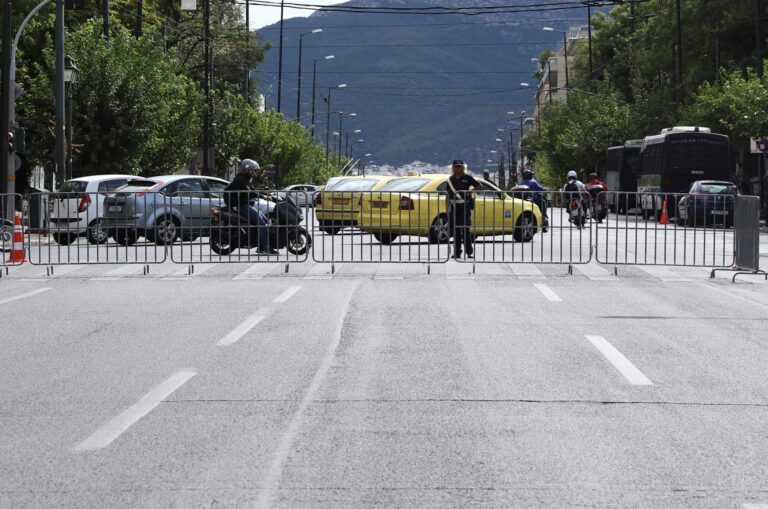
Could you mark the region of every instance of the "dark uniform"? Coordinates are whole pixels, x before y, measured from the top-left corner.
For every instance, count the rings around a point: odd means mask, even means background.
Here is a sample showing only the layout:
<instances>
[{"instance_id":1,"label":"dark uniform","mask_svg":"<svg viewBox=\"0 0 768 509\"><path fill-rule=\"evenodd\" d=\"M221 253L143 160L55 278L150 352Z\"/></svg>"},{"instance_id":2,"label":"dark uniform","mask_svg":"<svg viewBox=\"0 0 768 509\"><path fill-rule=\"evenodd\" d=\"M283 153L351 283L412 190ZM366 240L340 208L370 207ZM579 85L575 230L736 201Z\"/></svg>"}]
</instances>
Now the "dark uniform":
<instances>
[{"instance_id":1,"label":"dark uniform","mask_svg":"<svg viewBox=\"0 0 768 509\"><path fill-rule=\"evenodd\" d=\"M470 191L471 186L479 190L481 187L478 181L470 175L464 174L458 177L453 176L449 177L449 184L446 189L450 204L449 217L450 231L454 240L454 257L460 257L462 252L462 242L463 242L466 254L469 257L473 256L473 249L471 237L469 233L469 227L471 224L471 212L473 208L473 200Z\"/></svg>"}]
</instances>

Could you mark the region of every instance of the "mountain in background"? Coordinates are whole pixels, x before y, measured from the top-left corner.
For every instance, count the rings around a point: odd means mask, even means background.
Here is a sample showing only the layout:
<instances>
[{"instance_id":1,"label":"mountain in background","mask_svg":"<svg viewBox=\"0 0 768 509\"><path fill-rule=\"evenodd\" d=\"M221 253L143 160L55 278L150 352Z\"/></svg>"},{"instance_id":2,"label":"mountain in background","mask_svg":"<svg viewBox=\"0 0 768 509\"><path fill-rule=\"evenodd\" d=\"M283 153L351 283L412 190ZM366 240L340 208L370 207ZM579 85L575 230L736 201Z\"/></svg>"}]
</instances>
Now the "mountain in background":
<instances>
[{"instance_id":1,"label":"mountain in background","mask_svg":"<svg viewBox=\"0 0 768 509\"><path fill-rule=\"evenodd\" d=\"M350 140L362 137L365 142L354 146L354 157L371 152L376 164L400 165L416 160L445 166L454 158L465 159L473 169L495 166L486 162L498 136L508 141L509 135L496 132L499 127L519 128L519 123L507 123L507 112L533 111L536 64L530 61L546 49L561 47L561 34L541 31L543 26L551 26L559 30L586 23L586 8L540 12L479 15L475 16L430 14L426 15L355 13L318 11L309 17L286 20L284 24L283 82L281 109L287 118L296 118L299 35L321 27L324 33L305 36L303 53L302 118L311 114L313 60L334 54L335 60L318 62L318 82L316 136L324 141L327 127L323 96L327 95L327 88L346 83L348 88L332 92L332 111L356 112L356 118L344 118L343 130L363 129L363 135L350 135ZM270 108L276 108L279 43L279 23L259 30L260 38L274 45L254 74ZM445 6L448 2L435 0L397 1L356 0L341 5L393 7L423 7ZM466 7L511 4L506 0L462 0L451 5ZM332 114L330 130L338 130L338 117ZM514 5L542 4L536 0L521 0ZM521 89L521 82L530 83L531 89ZM301 121L309 126L310 118Z\"/></svg>"}]
</instances>

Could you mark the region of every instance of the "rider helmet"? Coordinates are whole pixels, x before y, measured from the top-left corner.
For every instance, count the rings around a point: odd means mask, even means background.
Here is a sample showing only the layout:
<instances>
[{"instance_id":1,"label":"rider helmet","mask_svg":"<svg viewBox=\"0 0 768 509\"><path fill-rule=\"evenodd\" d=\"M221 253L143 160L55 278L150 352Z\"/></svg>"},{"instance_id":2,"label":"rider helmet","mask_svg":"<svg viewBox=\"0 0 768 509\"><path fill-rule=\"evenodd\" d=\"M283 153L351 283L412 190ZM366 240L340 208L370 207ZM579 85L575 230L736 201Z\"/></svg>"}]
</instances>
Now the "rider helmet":
<instances>
[{"instance_id":1,"label":"rider helmet","mask_svg":"<svg viewBox=\"0 0 768 509\"><path fill-rule=\"evenodd\" d=\"M524 180L531 180L533 177L533 172L530 170L526 169L522 171L522 176Z\"/></svg>"},{"instance_id":2,"label":"rider helmet","mask_svg":"<svg viewBox=\"0 0 768 509\"><path fill-rule=\"evenodd\" d=\"M598 177L596 173L591 173L589 176L589 180L597 179Z\"/></svg>"},{"instance_id":3,"label":"rider helmet","mask_svg":"<svg viewBox=\"0 0 768 509\"><path fill-rule=\"evenodd\" d=\"M257 171L261 170L259 164L255 161L251 159L243 159L240 164L240 170L244 172L250 171L252 170Z\"/></svg>"},{"instance_id":4,"label":"rider helmet","mask_svg":"<svg viewBox=\"0 0 768 509\"><path fill-rule=\"evenodd\" d=\"M577 175L575 171L572 170L567 173L567 179L576 179L577 177Z\"/></svg>"}]
</instances>

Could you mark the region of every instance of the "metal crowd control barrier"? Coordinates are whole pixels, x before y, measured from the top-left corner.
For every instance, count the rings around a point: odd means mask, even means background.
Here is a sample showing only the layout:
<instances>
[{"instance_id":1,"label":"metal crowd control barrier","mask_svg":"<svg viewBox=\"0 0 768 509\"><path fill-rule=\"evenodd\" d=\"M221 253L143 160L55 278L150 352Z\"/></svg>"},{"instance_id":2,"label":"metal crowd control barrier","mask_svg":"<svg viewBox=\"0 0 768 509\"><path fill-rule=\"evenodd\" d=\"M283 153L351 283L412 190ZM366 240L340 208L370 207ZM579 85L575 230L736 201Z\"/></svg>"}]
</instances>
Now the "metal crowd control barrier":
<instances>
[{"instance_id":1,"label":"metal crowd control barrier","mask_svg":"<svg viewBox=\"0 0 768 509\"><path fill-rule=\"evenodd\" d=\"M259 191L258 198L247 192L225 191L212 193L188 192L178 192L165 199L165 213L158 223L162 225L163 241L169 247L171 259L174 263L193 265L211 263L299 263L307 261L312 244L312 237L307 227L310 197L306 192L292 191ZM266 223L262 226L245 216L251 207L259 211ZM229 207L225 203L239 204L241 198L251 206Z\"/></svg>"},{"instance_id":2,"label":"metal crowd control barrier","mask_svg":"<svg viewBox=\"0 0 768 509\"><path fill-rule=\"evenodd\" d=\"M21 207L22 201L21 195L15 194L0 194L0 268L7 270L7 267L23 264L24 256L14 256L14 237L16 210Z\"/></svg>"},{"instance_id":3,"label":"metal crowd control barrier","mask_svg":"<svg viewBox=\"0 0 768 509\"><path fill-rule=\"evenodd\" d=\"M663 194L609 192L599 194L604 203L614 203L623 214L609 214L602 223L597 225L596 246L596 260L602 264L625 265L648 265L730 267L734 264L735 238L732 227L736 215L735 196L731 194ZM642 206L648 203L661 205L643 211Z\"/></svg>"},{"instance_id":4,"label":"metal crowd control barrier","mask_svg":"<svg viewBox=\"0 0 768 509\"><path fill-rule=\"evenodd\" d=\"M40 200L48 203L44 219L48 229L28 230L27 243L29 260L33 265L108 264L139 264L146 265L163 263L166 259L166 249L157 235L156 218L162 217L165 197L162 193L144 192L121 192L99 193L74 192L70 193L36 193L29 196L30 203Z\"/></svg>"},{"instance_id":5,"label":"metal crowd control barrier","mask_svg":"<svg viewBox=\"0 0 768 509\"><path fill-rule=\"evenodd\" d=\"M759 268L759 244L760 198L753 196L737 196L735 206L734 226L735 236L735 264L728 269L713 268L711 275L714 279L716 271L734 271L732 281L733 283L739 275L762 275L768 281L768 274Z\"/></svg>"},{"instance_id":6,"label":"metal crowd control barrier","mask_svg":"<svg viewBox=\"0 0 768 509\"><path fill-rule=\"evenodd\" d=\"M459 197L464 203L473 202L473 208L469 214L470 226L459 226L466 223L460 216L461 206L452 208L451 219L452 254L462 253L456 259L461 262L486 263L587 264L592 259L592 233L586 218L586 211L581 197L570 200L572 193L552 191L537 193L530 191L481 191L473 193L460 192ZM472 250L472 259L457 239L462 229L469 230Z\"/></svg>"},{"instance_id":7,"label":"metal crowd control barrier","mask_svg":"<svg viewBox=\"0 0 768 509\"><path fill-rule=\"evenodd\" d=\"M316 233L313 248L313 260L319 263L446 263L449 257L448 232L448 215L446 211L444 194L436 192L393 190L383 191L322 191L315 193L314 223ZM410 181L403 180L403 186L412 185Z\"/></svg>"}]
</instances>

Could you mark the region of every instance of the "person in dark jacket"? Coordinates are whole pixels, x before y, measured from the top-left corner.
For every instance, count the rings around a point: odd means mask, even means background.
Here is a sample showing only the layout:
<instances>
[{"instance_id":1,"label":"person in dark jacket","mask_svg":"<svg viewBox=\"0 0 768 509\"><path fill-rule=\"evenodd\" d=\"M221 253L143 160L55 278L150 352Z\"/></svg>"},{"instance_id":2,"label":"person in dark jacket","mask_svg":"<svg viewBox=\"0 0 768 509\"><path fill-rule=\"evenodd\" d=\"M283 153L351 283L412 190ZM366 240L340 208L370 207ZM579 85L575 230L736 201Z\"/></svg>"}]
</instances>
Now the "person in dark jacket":
<instances>
[{"instance_id":1,"label":"person in dark jacket","mask_svg":"<svg viewBox=\"0 0 768 509\"><path fill-rule=\"evenodd\" d=\"M465 173L466 169L465 163L460 160L454 160L452 166L452 175L448 180L448 185L446 189L446 208L449 218L450 231L454 239L454 249L453 258L457 259L461 258L463 243L467 258L473 258L473 244L470 232L471 218L471 212L473 208L473 200L470 190L482 190L480 183L473 177Z\"/></svg>"},{"instance_id":2,"label":"person in dark jacket","mask_svg":"<svg viewBox=\"0 0 768 509\"><path fill-rule=\"evenodd\" d=\"M226 189L224 200L227 205L236 209L239 215L247 220L250 224L258 225L259 245L258 252L262 254L276 255L278 251L269 249L268 221L264 214L254 207L250 206L250 201L258 198L259 194L251 184L251 180L260 167L256 161L249 159L244 159L240 164L240 168L238 173Z\"/></svg>"}]
</instances>

